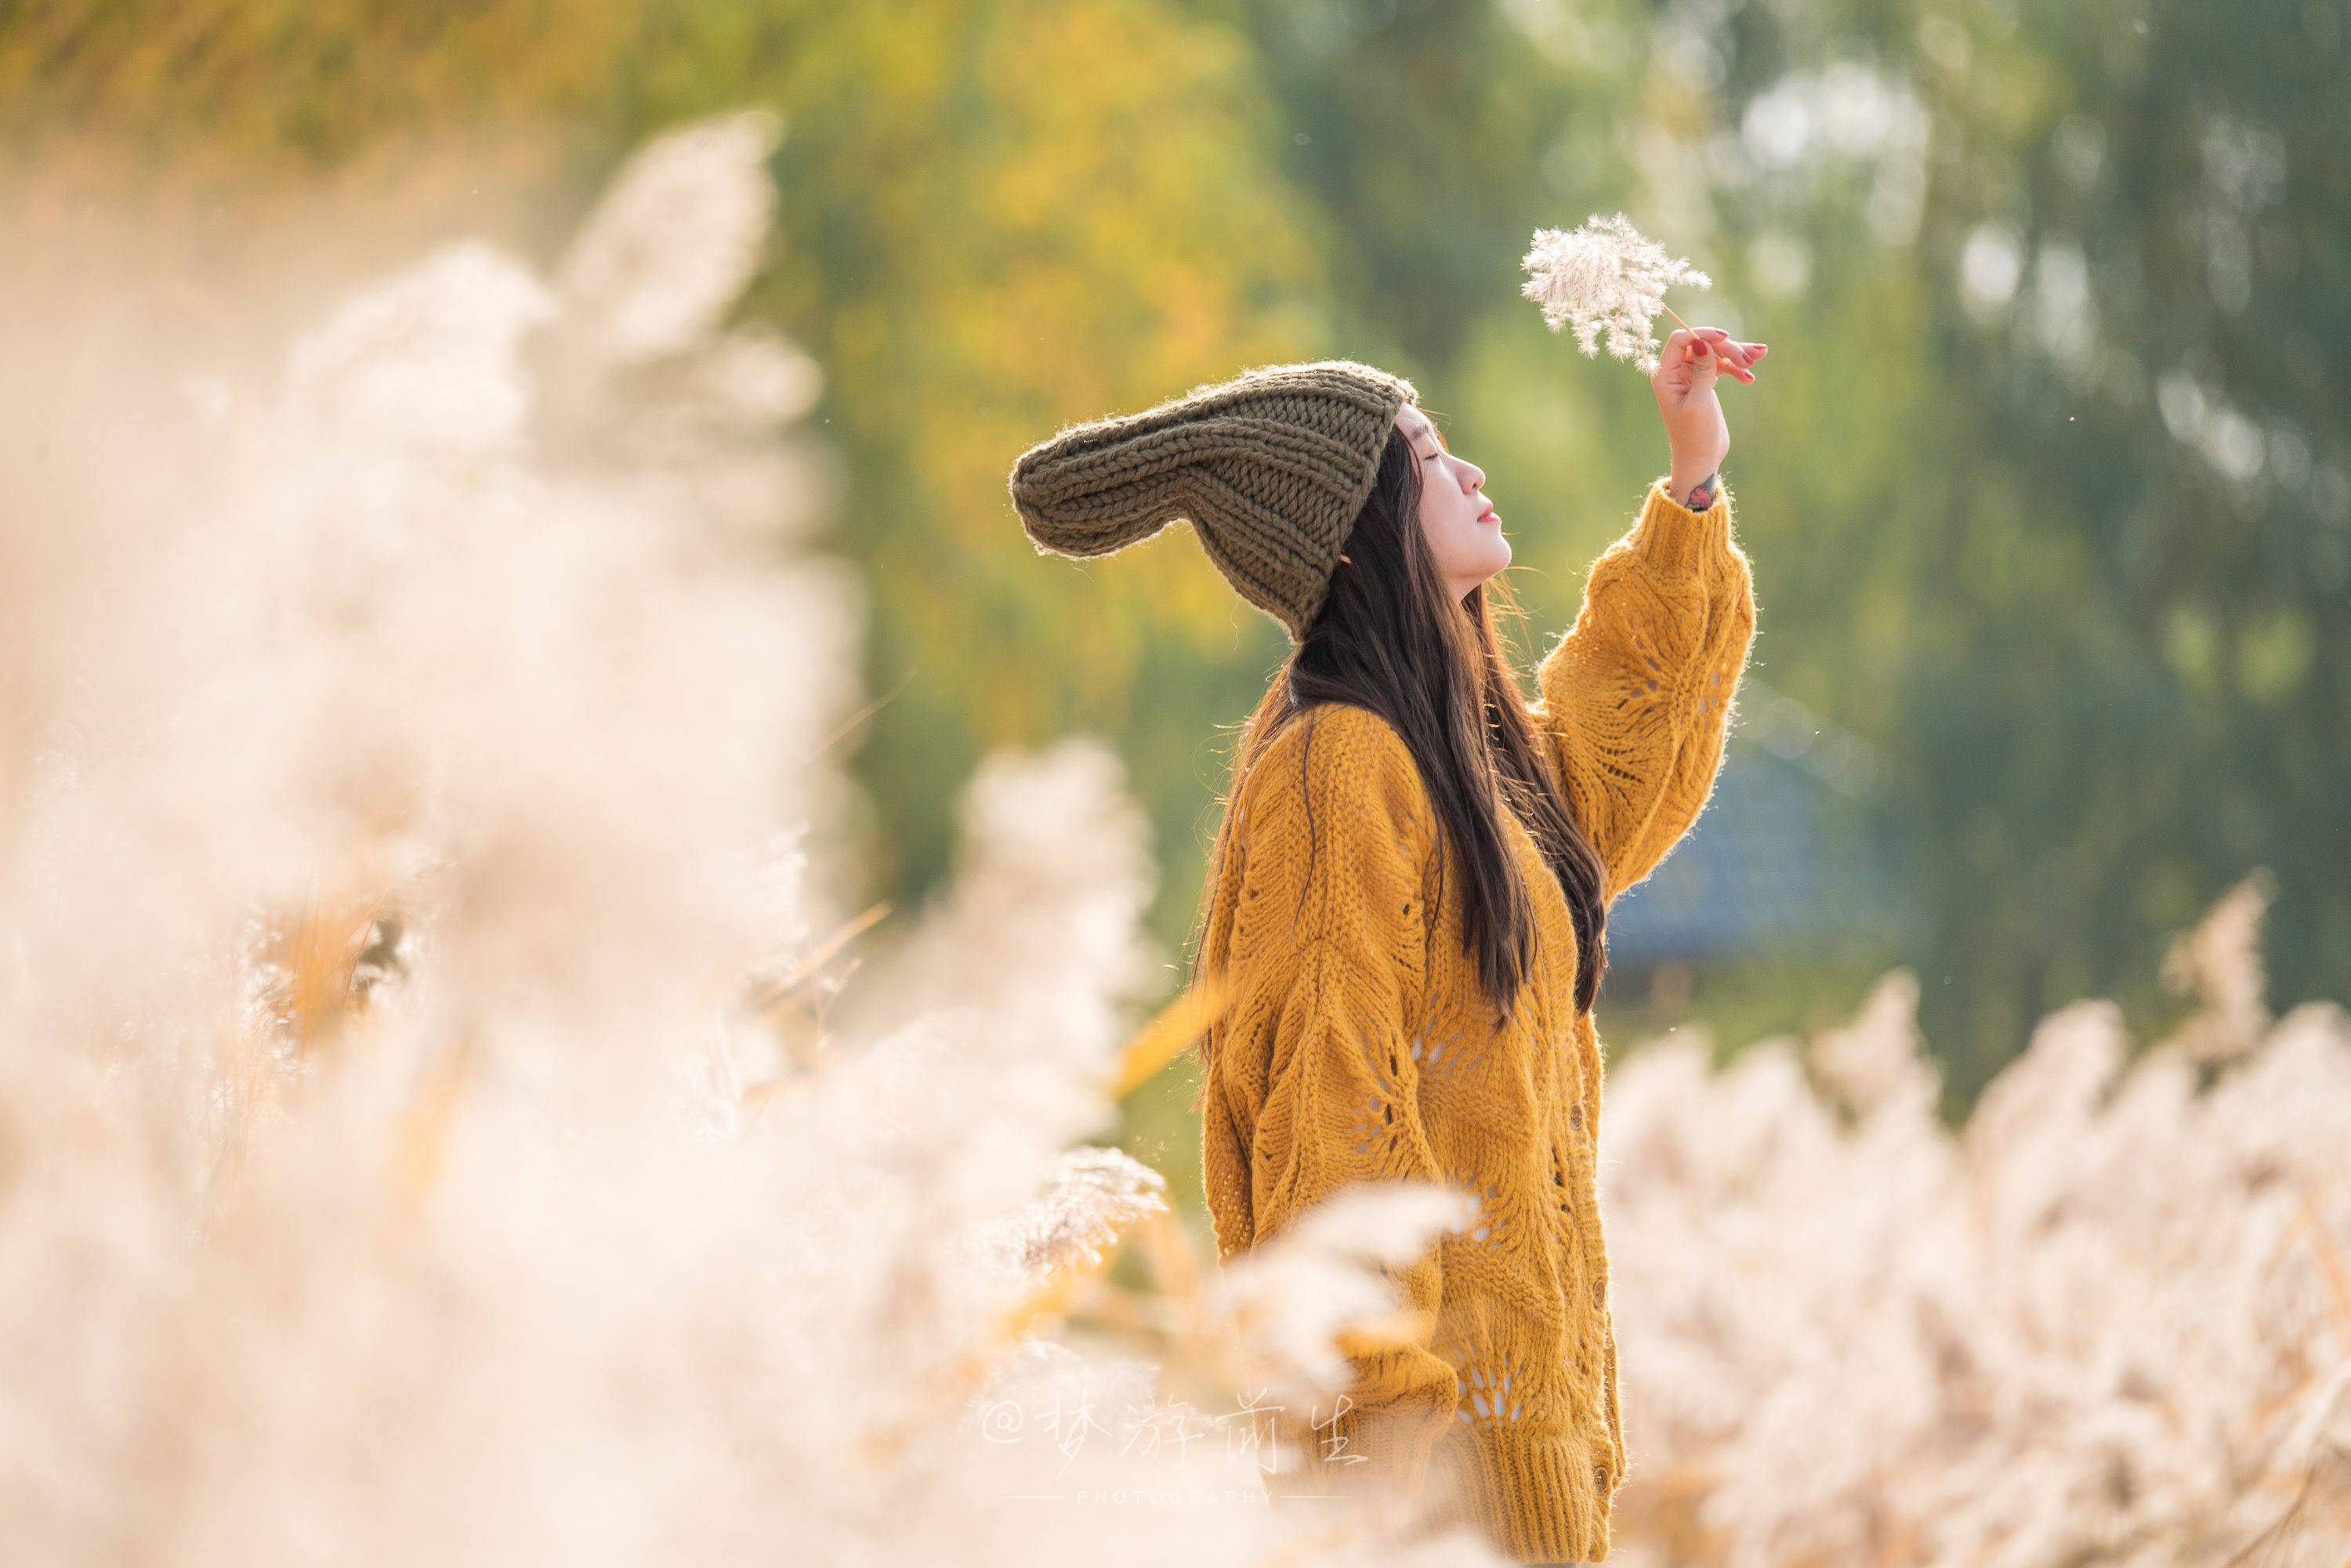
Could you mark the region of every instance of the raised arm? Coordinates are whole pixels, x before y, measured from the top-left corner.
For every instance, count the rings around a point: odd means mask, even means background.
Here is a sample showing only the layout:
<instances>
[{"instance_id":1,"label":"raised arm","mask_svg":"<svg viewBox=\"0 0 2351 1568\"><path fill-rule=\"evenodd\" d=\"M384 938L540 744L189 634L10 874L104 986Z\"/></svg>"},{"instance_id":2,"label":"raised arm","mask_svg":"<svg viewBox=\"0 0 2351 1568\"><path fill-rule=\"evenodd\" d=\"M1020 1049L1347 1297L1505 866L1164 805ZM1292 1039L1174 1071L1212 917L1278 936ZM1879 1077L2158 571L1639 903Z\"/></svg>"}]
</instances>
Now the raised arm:
<instances>
[{"instance_id":1,"label":"raised arm","mask_svg":"<svg viewBox=\"0 0 2351 1568\"><path fill-rule=\"evenodd\" d=\"M1232 1169L1211 1157L1209 1182L1226 1185L1220 1207L1247 1213L1225 1244L1243 1249L1279 1233L1305 1211L1352 1183L1405 1178L1444 1182L1422 1121L1417 1066L1408 1021L1419 1016L1426 977L1424 866L1435 842L1434 820L1407 748L1383 718L1350 706L1329 705L1300 717L1255 766L1239 799L1240 889L1225 971L1233 985L1231 1008L1220 1024L1209 1103L1238 1136ZM1431 1447L1456 1420L1456 1370L1424 1343L1351 1355L1356 1374L1338 1459L1352 1475L1418 1491L1426 1481ZM1435 1325L1443 1284L1439 1249L1432 1246L1416 1264L1393 1276L1404 1303Z\"/></svg>"},{"instance_id":2,"label":"raised arm","mask_svg":"<svg viewBox=\"0 0 2351 1568\"><path fill-rule=\"evenodd\" d=\"M1720 759L1729 713L1753 633L1754 607L1748 560L1730 538L1731 500L1726 488L1702 514L1677 504L1661 481L1652 486L1638 521L1593 564L1574 627L1540 664L1538 716L1555 750L1571 808L1607 868L1604 896L1610 900L1646 876L1683 834L1707 802Z\"/></svg>"},{"instance_id":3,"label":"raised arm","mask_svg":"<svg viewBox=\"0 0 2351 1568\"><path fill-rule=\"evenodd\" d=\"M1730 498L1718 470L1730 445L1728 426L1716 388L1722 375L1750 385L1768 345L1739 342L1719 328L1679 329L1668 336L1650 379L1673 456L1668 478L1651 486L1639 519L1594 563L1574 627L1539 665L1540 711L1577 822L1605 863L1604 899L1610 901L1648 874L1694 821L1711 791L1735 690L1753 632L1754 608L1748 563L1730 538Z\"/></svg>"}]
</instances>

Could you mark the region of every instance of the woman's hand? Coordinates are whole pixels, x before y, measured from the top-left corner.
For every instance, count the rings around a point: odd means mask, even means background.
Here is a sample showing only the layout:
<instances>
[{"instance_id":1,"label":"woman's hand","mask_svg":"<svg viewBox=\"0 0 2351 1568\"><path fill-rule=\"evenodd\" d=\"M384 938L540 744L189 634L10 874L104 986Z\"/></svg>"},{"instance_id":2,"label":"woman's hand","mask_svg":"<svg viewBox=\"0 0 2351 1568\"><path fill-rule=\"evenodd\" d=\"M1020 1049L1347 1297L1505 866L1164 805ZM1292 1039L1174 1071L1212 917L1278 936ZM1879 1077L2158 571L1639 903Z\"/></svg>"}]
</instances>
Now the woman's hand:
<instances>
[{"instance_id":1,"label":"woman's hand","mask_svg":"<svg viewBox=\"0 0 2351 1568\"><path fill-rule=\"evenodd\" d=\"M1756 378L1751 368L1769 350L1766 344L1739 342L1720 329L1702 328L1697 329L1677 329L1665 342L1652 383L1668 434L1671 455L1670 493L1677 501L1687 504L1694 488L1715 475L1729 446L1728 426L1714 387L1719 374L1727 372L1741 382L1752 383Z\"/></svg>"}]
</instances>

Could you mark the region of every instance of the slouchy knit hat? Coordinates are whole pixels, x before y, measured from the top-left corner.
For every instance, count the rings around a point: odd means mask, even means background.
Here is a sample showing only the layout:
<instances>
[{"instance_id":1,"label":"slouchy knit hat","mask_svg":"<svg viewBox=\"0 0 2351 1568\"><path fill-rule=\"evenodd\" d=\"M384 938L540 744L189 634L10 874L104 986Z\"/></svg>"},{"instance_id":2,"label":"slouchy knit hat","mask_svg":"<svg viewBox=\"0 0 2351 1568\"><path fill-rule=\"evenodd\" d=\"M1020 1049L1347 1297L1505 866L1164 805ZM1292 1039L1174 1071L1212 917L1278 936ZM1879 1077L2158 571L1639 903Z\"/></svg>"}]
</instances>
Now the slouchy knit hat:
<instances>
[{"instance_id":1,"label":"slouchy knit hat","mask_svg":"<svg viewBox=\"0 0 2351 1568\"><path fill-rule=\"evenodd\" d=\"M1352 361L1332 361L1256 369L1135 414L1074 426L1022 455L1010 473L1012 499L1038 551L1081 559L1116 552L1180 518L1190 522L1214 564L1245 600L1274 617L1301 643L1325 600L1341 549L1372 489L1396 413L1417 395L1410 382Z\"/></svg>"}]
</instances>

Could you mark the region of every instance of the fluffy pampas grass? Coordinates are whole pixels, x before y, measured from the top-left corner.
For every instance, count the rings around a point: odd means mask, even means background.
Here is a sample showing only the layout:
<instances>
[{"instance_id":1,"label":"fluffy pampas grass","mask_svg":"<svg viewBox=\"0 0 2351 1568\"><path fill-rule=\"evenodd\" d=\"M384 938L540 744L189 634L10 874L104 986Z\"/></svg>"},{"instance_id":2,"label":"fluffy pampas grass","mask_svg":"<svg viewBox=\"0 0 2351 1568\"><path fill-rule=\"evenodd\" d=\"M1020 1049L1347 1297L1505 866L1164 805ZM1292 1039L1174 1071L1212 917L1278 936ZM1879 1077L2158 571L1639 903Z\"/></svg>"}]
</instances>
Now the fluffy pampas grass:
<instances>
[{"instance_id":1,"label":"fluffy pampas grass","mask_svg":"<svg viewBox=\"0 0 2351 1568\"><path fill-rule=\"evenodd\" d=\"M1603 330L1612 357L1633 360L1645 372L1656 372L1660 360L1651 324L1661 309L1671 313L1663 299L1665 288L1678 284L1710 287L1710 278L1644 237L1622 213L1607 217L1596 214L1575 231L1538 230L1521 267L1531 274L1521 294L1541 305L1544 321L1554 332L1572 324L1579 346L1588 357L1596 357Z\"/></svg>"},{"instance_id":2,"label":"fluffy pampas grass","mask_svg":"<svg viewBox=\"0 0 2351 1568\"><path fill-rule=\"evenodd\" d=\"M1138 990L1162 968L1142 923L1155 883L1148 826L1111 750L1090 737L988 756L963 790L958 875L935 906L899 922L849 913L839 855L857 804L829 751L856 710L862 580L809 546L830 470L800 423L821 382L806 354L726 319L768 241L774 120L743 115L684 128L642 151L547 269L483 240L456 240L268 326L281 277L214 277L190 364L158 332L122 330L145 246L42 273L29 241L0 257L0 413L22 436L0 451L0 1556L26 1564L574 1563L1314 1560L1304 1521L1271 1505L1291 1454L1269 1426L1276 1386L1326 1387L1330 1333L1393 1308L1350 1236L1311 1233L1224 1301L1152 1169L1103 1147ZM1148 1297L1102 1277L1128 1243L1150 1254ZM222 364L220 343L275 344Z\"/></svg>"},{"instance_id":3,"label":"fluffy pampas grass","mask_svg":"<svg viewBox=\"0 0 2351 1568\"><path fill-rule=\"evenodd\" d=\"M2079 1002L2046 1019L1955 1136L1935 1115L1936 1082L1914 1023L1917 985L1907 973L1887 977L1852 1026L1813 1042L1762 1041L1714 1071L1700 1042L1646 1048L1614 1074L1603 1128L1604 1178L1632 1465L1617 1542L1626 1565L1869 1563L1897 1568L2115 1564L2340 1568L2351 1548L2351 1019L2332 1004L2308 1003L2272 1024L2258 1002L2258 876L2226 897L2179 949L2203 1008L2171 1039L2135 1051L2112 1003Z\"/></svg>"}]
</instances>

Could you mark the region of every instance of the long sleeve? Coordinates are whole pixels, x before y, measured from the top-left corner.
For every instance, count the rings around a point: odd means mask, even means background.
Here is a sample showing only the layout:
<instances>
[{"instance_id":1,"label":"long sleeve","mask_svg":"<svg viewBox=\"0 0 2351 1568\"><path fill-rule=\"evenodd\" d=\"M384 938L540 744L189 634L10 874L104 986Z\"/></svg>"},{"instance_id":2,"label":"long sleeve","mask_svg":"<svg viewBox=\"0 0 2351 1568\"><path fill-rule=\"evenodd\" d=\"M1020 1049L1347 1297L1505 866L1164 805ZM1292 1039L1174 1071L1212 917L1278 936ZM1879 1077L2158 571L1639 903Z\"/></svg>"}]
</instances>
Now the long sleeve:
<instances>
[{"instance_id":1,"label":"long sleeve","mask_svg":"<svg viewBox=\"0 0 2351 1568\"><path fill-rule=\"evenodd\" d=\"M1229 1185L1246 1190L1245 1245L1261 1241L1350 1183L1406 1177L1444 1182L1423 1121L1416 1054L1406 1021L1418 1016L1426 978L1424 869L1436 841L1433 817L1407 748L1382 717L1343 704L1309 713L1259 760L1242 793L1240 887L1228 960L1234 1002L1221 1030L1213 1096L1238 1146ZM1340 1456L1362 1455L1346 1471L1418 1490L1426 1481L1432 1445L1455 1423L1456 1369L1421 1343L1350 1356L1357 1374ZM1405 1306L1436 1320L1443 1281L1439 1249L1433 1244L1415 1265L1392 1274Z\"/></svg>"},{"instance_id":2,"label":"long sleeve","mask_svg":"<svg viewBox=\"0 0 2351 1568\"><path fill-rule=\"evenodd\" d=\"M1726 487L1706 513L1694 513L1671 499L1661 479L1651 486L1639 519L1593 567L1575 625L1537 667L1541 700L1535 711L1554 748L1571 809L1606 865L1605 898L1612 900L1647 875L1695 821L1712 789L1733 696L1753 634L1755 611L1748 560L1730 538L1731 495Z\"/></svg>"}]
</instances>

